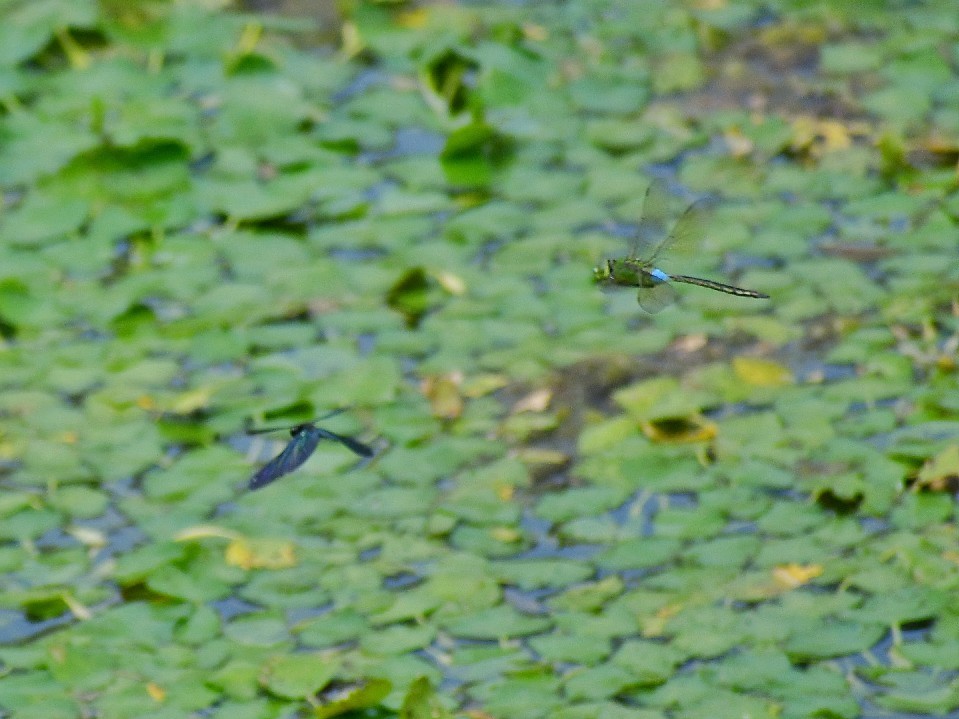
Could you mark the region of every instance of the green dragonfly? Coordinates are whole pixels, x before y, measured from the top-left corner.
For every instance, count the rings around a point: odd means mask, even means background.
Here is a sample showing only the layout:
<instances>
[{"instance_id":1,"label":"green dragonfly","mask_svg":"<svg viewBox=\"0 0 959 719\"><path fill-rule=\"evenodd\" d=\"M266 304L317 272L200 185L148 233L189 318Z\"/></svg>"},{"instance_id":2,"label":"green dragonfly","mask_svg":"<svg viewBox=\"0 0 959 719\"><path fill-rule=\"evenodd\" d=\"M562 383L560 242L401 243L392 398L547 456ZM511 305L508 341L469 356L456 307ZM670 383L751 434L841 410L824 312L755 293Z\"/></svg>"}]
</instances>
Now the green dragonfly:
<instances>
[{"instance_id":1,"label":"green dragonfly","mask_svg":"<svg viewBox=\"0 0 959 719\"><path fill-rule=\"evenodd\" d=\"M691 276L667 273L657 267L657 261L673 250L687 251L700 244L707 232L707 214L701 205L693 204L682 214L670 233L665 232L670 196L664 182L657 178L652 181L647 190L637 233L631 241L627 258L607 259L606 267L594 268L594 278L603 284L638 288L638 303L648 313L657 313L676 301L678 295L672 283L682 283L695 285L737 296L766 299L770 296L760 292Z\"/></svg>"}]
</instances>

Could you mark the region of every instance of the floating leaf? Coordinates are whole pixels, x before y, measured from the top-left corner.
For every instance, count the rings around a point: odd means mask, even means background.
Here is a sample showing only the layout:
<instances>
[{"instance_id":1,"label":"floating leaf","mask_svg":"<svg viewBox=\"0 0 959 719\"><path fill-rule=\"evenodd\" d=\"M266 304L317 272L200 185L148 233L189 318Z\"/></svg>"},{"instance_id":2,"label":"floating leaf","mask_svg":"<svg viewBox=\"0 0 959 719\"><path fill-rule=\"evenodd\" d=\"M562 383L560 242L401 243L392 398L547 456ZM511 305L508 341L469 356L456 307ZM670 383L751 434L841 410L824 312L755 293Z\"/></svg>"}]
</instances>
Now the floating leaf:
<instances>
[{"instance_id":1,"label":"floating leaf","mask_svg":"<svg viewBox=\"0 0 959 719\"><path fill-rule=\"evenodd\" d=\"M316 719L327 719L359 710L376 707L391 691L391 684L387 680L374 678L350 683L335 683L329 686L322 692L316 696L312 702L312 712Z\"/></svg>"},{"instance_id":2,"label":"floating leaf","mask_svg":"<svg viewBox=\"0 0 959 719\"><path fill-rule=\"evenodd\" d=\"M791 563L784 565L778 566L773 569L773 577L777 584L781 585L784 589L793 589L807 583L823 573L823 567L820 565L802 565Z\"/></svg>"},{"instance_id":3,"label":"floating leaf","mask_svg":"<svg viewBox=\"0 0 959 719\"><path fill-rule=\"evenodd\" d=\"M459 391L463 380L462 372L455 372L443 375L431 376L424 379L421 384L422 391L429 401L434 415L440 419L452 420L458 418L462 413L464 405L463 399Z\"/></svg>"},{"instance_id":4,"label":"floating leaf","mask_svg":"<svg viewBox=\"0 0 959 719\"><path fill-rule=\"evenodd\" d=\"M774 362L758 358L748 357L738 357L733 360L733 369L738 378L750 385L760 387L778 387L787 386L794 383L794 377L789 369Z\"/></svg>"},{"instance_id":5,"label":"floating leaf","mask_svg":"<svg viewBox=\"0 0 959 719\"><path fill-rule=\"evenodd\" d=\"M336 657L318 654L297 653L292 655L278 656L271 658L262 669L260 682L272 693L278 696L299 699L314 696L330 683L340 670L340 664Z\"/></svg>"},{"instance_id":6,"label":"floating leaf","mask_svg":"<svg viewBox=\"0 0 959 719\"><path fill-rule=\"evenodd\" d=\"M920 469L917 480L920 486L939 491L949 490L950 486L959 482L959 445L951 444L938 453Z\"/></svg>"},{"instance_id":7,"label":"floating leaf","mask_svg":"<svg viewBox=\"0 0 959 719\"><path fill-rule=\"evenodd\" d=\"M250 540L242 538L238 538L231 541L226 550L225 559L228 564L247 570L260 568L277 569L295 566L297 562L293 543L288 541L263 539Z\"/></svg>"},{"instance_id":8,"label":"floating leaf","mask_svg":"<svg viewBox=\"0 0 959 719\"><path fill-rule=\"evenodd\" d=\"M640 422L640 427L644 433L650 440L661 443L688 443L708 441L716 438L718 434L718 425L705 419L697 417L681 417L679 418L661 418L656 420Z\"/></svg>"},{"instance_id":9,"label":"floating leaf","mask_svg":"<svg viewBox=\"0 0 959 719\"><path fill-rule=\"evenodd\" d=\"M401 707L399 715L400 719L453 719L453 714L444 707L427 677L420 677L411 684Z\"/></svg>"}]
</instances>

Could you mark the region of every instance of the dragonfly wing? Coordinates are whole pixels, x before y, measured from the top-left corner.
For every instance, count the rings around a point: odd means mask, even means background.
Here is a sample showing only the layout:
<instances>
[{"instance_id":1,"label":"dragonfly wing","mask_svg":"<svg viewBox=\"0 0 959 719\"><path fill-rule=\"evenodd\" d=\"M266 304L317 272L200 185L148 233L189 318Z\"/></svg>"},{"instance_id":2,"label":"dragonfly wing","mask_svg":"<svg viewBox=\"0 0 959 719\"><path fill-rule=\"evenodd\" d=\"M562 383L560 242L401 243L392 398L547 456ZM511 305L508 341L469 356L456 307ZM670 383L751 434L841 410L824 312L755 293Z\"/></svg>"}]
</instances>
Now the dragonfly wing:
<instances>
[{"instance_id":1,"label":"dragonfly wing","mask_svg":"<svg viewBox=\"0 0 959 719\"><path fill-rule=\"evenodd\" d=\"M643 205L641 218L638 224L638 232L630 248L630 257L645 260L650 260L662 251L662 247L668 243L670 237L666 232L666 226L669 218L670 194L665 183L660 178L654 178L647 189Z\"/></svg>"},{"instance_id":2,"label":"dragonfly wing","mask_svg":"<svg viewBox=\"0 0 959 719\"><path fill-rule=\"evenodd\" d=\"M668 242L662 243L656 250L649 261L656 260L660 256L666 248L680 254L688 254L701 247L702 241L707 233L709 224L708 209L702 204L697 202L687 208L676 223L669 237Z\"/></svg>"},{"instance_id":3,"label":"dragonfly wing","mask_svg":"<svg viewBox=\"0 0 959 719\"><path fill-rule=\"evenodd\" d=\"M647 312L654 314L675 303L677 299L677 293L673 286L668 282L662 282L649 287L643 287L639 289L638 296L639 305Z\"/></svg>"},{"instance_id":4,"label":"dragonfly wing","mask_svg":"<svg viewBox=\"0 0 959 719\"><path fill-rule=\"evenodd\" d=\"M258 489L272 482L302 465L314 452L322 436L319 429L311 427L306 427L295 436L281 453L264 465L251 479L249 483L249 490Z\"/></svg>"},{"instance_id":5,"label":"dragonfly wing","mask_svg":"<svg viewBox=\"0 0 959 719\"><path fill-rule=\"evenodd\" d=\"M332 440L341 443L359 456L370 457L374 455L374 450L367 445L356 440L351 437L340 435L330 431L321 428L317 428L317 432L324 438Z\"/></svg>"}]
</instances>

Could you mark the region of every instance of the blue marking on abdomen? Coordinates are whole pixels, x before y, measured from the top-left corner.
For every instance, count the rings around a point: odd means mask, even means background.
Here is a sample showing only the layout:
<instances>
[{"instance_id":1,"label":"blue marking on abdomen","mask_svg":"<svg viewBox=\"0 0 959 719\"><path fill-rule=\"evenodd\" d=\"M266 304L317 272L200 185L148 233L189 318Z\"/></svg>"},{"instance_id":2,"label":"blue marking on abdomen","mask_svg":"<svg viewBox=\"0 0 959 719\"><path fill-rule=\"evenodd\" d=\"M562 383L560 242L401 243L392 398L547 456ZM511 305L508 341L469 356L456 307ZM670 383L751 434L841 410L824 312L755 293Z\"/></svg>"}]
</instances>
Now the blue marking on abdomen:
<instances>
[{"instance_id":1,"label":"blue marking on abdomen","mask_svg":"<svg viewBox=\"0 0 959 719\"><path fill-rule=\"evenodd\" d=\"M651 276L662 282L666 282L671 279L669 275L665 273L661 270L657 268L654 268L648 272Z\"/></svg>"}]
</instances>

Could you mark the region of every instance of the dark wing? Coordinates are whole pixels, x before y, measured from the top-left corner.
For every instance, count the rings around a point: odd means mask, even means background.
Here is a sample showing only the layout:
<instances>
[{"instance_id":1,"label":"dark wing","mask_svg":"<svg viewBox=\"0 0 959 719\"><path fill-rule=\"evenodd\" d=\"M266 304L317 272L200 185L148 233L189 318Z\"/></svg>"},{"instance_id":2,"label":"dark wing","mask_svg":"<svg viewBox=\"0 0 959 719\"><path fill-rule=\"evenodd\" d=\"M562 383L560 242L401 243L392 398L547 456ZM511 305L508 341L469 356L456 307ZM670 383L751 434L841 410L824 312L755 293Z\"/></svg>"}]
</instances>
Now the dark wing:
<instances>
[{"instance_id":1,"label":"dark wing","mask_svg":"<svg viewBox=\"0 0 959 719\"><path fill-rule=\"evenodd\" d=\"M374 455L374 450L369 446L350 437L337 434L328 430L317 428L316 431L321 437L341 443L359 456L370 457Z\"/></svg>"},{"instance_id":2,"label":"dark wing","mask_svg":"<svg viewBox=\"0 0 959 719\"><path fill-rule=\"evenodd\" d=\"M306 427L296 434L282 452L261 468L251 479L248 486L250 490L256 490L291 472L303 464L315 450L325 431L310 427Z\"/></svg>"}]
</instances>

